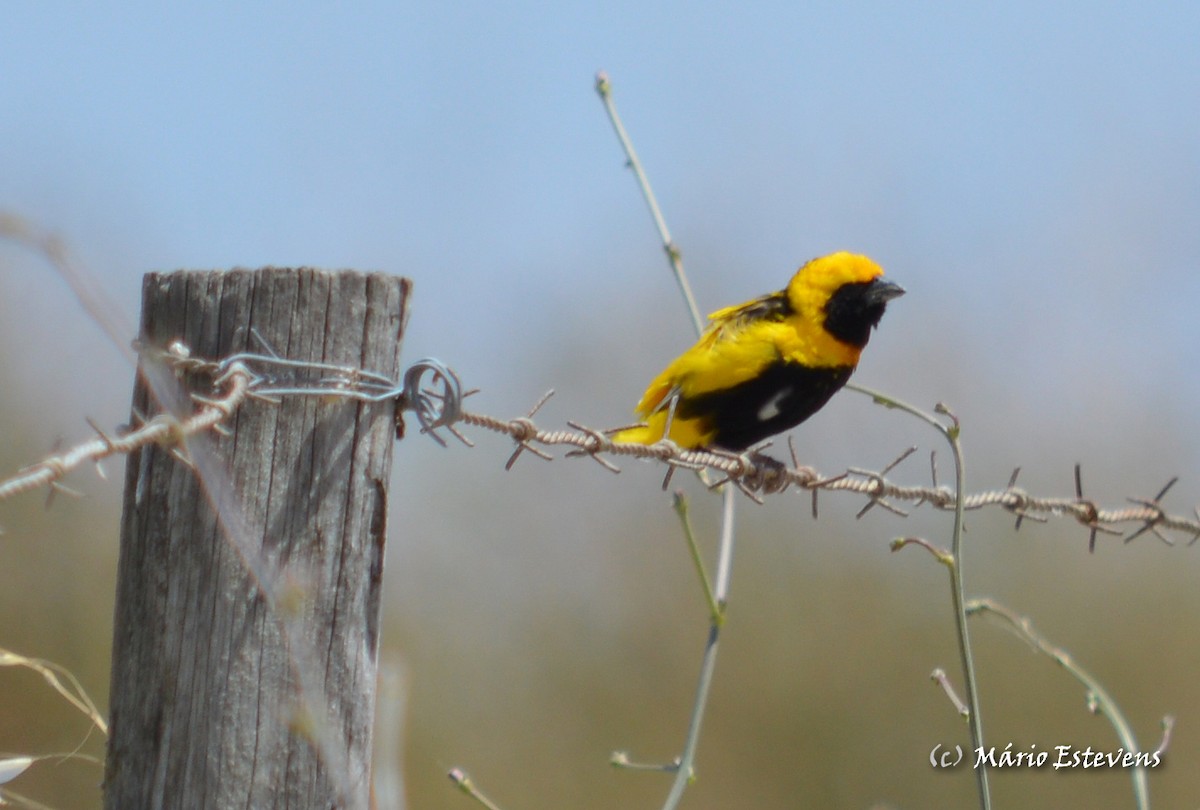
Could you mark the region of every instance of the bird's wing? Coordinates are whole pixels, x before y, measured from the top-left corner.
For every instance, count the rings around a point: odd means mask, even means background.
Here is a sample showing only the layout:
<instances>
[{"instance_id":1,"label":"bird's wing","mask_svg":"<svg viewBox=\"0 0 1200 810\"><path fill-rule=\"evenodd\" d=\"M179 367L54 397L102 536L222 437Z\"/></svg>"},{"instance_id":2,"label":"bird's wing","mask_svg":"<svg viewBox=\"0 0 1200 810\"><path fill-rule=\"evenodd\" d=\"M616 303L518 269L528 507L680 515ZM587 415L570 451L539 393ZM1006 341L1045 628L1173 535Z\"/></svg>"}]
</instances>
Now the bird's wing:
<instances>
[{"instance_id":1,"label":"bird's wing","mask_svg":"<svg viewBox=\"0 0 1200 810\"><path fill-rule=\"evenodd\" d=\"M708 332L713 334L713 339L718 340L731 327L738 327L754 321L767 320L780 320L792 310L784 290L751 300L742 304L721 309L709 315L710 324Z\"/></svg>"},{"instance_id":2,"label":"bird's wing","mask_svg":"<svg viewBox=\"0 0 1200 810\"><path fill-rule=\"evenodd\" d=\"M644 417L664 409L675 396L701 392L734 384L753 374L763 364L777 356L774 340L737 341L737 336L750 325L783 320L791 311L785 292L781 291L716 311L709 316L710 324L696 344L673 361L649 386L638 405L637 412Z\"/></svg>"}]
</instances>

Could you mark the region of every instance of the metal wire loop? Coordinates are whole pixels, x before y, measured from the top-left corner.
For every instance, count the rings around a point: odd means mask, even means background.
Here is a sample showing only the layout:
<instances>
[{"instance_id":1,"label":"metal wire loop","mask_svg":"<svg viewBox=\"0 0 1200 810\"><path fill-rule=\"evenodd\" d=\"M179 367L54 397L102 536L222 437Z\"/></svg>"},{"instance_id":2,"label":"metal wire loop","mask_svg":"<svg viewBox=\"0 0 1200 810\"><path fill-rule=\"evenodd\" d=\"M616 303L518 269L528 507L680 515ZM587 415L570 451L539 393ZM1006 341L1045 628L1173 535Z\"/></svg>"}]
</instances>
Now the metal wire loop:
<instances>
[{"instance_id":1,"label":"metal wire loop","mask_svg":"<svg viewBox=\"0 0 1200 810\"><path fill-rule=\"evenodd\" d=\"M422 430L445 447L446 443L436 432L437 427L448 427L461 419L463 394L460 380L453 370L437 359L425 358L412 364L404 374L402 390L398 406L414 412Z\"/></svg>"},{"instance_id":2,"label":"metal wire loop","mask_svg":"<svg viewBox=\"0 0 1200 810\"><path fill-rule=\"evenodd\" d=\"M244 364L253 376L252 385L255 395L276 397L289 395L312 396L337 396L369 402L379 402L394 398L403 391L394 381L378 373L354 367L314 361L291 360L277 356L250 352L243 352L227 357L219 363L219 371L226 372L235 362Z\"/></svg>"}]
</instances>

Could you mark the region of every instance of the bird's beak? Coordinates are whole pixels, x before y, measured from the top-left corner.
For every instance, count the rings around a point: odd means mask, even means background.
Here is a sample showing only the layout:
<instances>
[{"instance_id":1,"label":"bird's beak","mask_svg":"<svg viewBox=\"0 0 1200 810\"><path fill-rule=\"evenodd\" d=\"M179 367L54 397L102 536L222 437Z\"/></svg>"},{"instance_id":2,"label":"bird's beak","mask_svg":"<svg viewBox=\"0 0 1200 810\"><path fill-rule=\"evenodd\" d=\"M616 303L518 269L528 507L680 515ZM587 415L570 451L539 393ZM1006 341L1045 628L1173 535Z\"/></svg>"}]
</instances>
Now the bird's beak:
<instances>
[{"instance_id":1,"label":"bird's beak","mask_svg":"<svg viewBox=\"0 0 1200 810\"><path fill-rule=\"evenodd\" d=\"M866 297L869 302L873 304L886 304L887 302L904 294L905 290L897 284L881 277L876 277L871 283L866 291Z\"/></svg>"}]
</instances>

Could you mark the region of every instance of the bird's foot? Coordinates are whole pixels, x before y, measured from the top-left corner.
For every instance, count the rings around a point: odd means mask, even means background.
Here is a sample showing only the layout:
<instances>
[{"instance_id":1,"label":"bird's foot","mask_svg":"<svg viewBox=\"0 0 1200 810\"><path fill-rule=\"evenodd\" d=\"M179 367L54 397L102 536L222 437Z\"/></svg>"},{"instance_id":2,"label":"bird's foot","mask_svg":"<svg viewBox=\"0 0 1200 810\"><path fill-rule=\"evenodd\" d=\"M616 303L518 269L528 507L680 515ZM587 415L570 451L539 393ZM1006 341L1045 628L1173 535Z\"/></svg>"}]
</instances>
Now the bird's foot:
<instances>
[{"instance_id":1,"label":"bird's foot","mask_svg":"<svg viewBox=\"0 0 1200 810\"><path fill-rule=\"evenodd\" d=\"M786 475L787 465L777 459L756 450L751 450L746 455L755 467L754 471L742 479L744 485L751 490L769 494L781 491L787 487L790 483Z\"/></svg>"}]
</instances>

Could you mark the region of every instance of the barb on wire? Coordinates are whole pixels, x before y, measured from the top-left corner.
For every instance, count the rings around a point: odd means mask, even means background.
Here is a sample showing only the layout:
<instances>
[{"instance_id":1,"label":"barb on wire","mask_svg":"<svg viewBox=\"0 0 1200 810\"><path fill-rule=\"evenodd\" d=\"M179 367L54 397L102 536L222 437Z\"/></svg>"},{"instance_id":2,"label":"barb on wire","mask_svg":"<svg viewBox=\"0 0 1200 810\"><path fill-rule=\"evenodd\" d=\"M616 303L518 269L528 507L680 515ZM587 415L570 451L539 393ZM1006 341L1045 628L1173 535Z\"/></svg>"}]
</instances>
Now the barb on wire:
<instances>
[{"instance_id":1,"label":"barb on wire","mask_svg":"<svg viewBox=\"0 0 1200 810\"><path fill-rule=\"evenodd\" d=\"M250 392L252 377L242 366L235 364L227 372L224 392L217 398L197 398L198 409L187 418L178 418L169 414L161 414L120 435L112 435L97 428L97 436L63 453L51 455L0 482L0 500L43 486L62 489L59 480L85 463L96 464L110 456L130 453L143 446L156 443L179 449L186 437L198 432L215 428L233 413Z\"/></svg>"},{"instance_id":2,"label":"barb on wire","mask_svg":"<svg viewBox=\"0 0 1200 810\"><path fill-rule=\"evenodd\" d=\"M461 423L510 436L519 446L505 468L510 468L521 452L560 446L572 448L566 456L586 455L600 460L600 454L657 460L672 468L707 469L724 475L720 483L731 481L756 500L758 494L780 491L789 485L815 493L819 491L847 491L865 496L868 500L860 516L876 504L901 516L908 514L893 503L927 504L943 512L955 509L955 492L934 480L931 486L905 486L891 480L886 475L913 452L909 449L879 473L855 467L828 477L805 465L786 466L759 453L734 454L715 450L688 450L664 440L650 445L614 442L607 436L615 431L600 431L569 422L575 430L542 430L531 419L531 414L510 421L468 411L461 412ZM1125 537L1128 542L1149 532L1170 543L1164 532L1174 532L1200 539L1200 513L1194 518L1170 514L1160 504L1170 486L1166 486L1152 499L1130 498L1131 506L1107 509L1082 496L1081 484L1076 487L1076 497L1037 497L1016 487L1016 473L1004 488L967 495L964 499L964 510L998 507L1017 515L1018 521L1029 519L1041 521L1053 517L1071 517L1090 530L1089 545L1093 545L1096 532ZM1128 534L1115 527L1128 524L1142 524ZM546 459L550 455L543 451L536 454Z\"/></svg>"}]
</instances>

